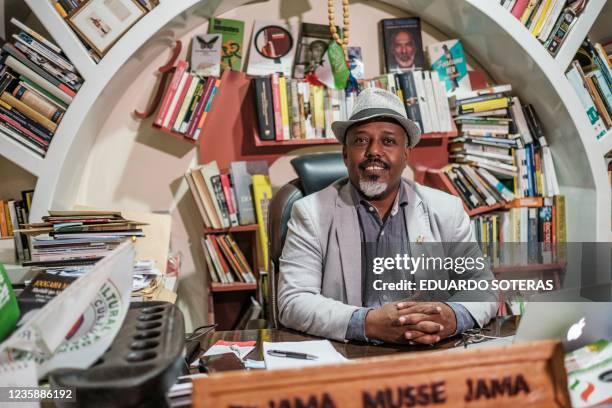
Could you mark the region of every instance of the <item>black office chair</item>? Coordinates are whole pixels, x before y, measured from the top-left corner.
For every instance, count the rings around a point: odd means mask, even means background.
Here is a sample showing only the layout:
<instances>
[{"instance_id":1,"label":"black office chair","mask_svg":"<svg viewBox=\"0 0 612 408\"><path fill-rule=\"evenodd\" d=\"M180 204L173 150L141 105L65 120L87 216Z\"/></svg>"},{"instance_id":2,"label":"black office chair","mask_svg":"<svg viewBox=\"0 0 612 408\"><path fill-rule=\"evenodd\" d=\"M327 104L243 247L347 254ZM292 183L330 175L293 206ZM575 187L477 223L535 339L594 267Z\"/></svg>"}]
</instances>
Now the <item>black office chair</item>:
<instances>
[{"instance_id":1,"label":"black office chair","mask_svg":"<svg viewBox=\"0 0 612 408\"><path fill-rule=\"evenodd\" d=\"M279 327L278 317L277 296L278 271L279 261L287 232L287 225L291 215L291 210L294 203L305 196L321 190L330 185L337 180L348 175L341 153L322 153L305 155L292 159L291 163L297 174L298 178L291 181L285 185L274 195L269 204L268 223L269 253L270 260L269 264L268 283L269 291L268 314L269 323L275 328Z\"/></svg>"}]
</instances>

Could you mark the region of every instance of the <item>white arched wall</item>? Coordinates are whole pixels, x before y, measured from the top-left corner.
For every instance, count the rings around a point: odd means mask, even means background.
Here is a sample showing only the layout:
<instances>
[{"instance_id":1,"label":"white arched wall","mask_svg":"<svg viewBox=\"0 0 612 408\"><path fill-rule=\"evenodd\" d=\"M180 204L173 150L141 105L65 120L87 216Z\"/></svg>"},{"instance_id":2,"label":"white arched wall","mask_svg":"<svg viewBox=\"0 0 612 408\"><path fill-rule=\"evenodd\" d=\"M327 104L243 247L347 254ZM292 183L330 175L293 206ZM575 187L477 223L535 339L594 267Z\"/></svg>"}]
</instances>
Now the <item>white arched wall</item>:
<instances>
[{"instance_id":1,"label":"white arched wall","mask_svg":"<svg viewBox=\"0 0 612 408\"><path fill-rule=\"evenodd\" d=\"M194 0L165 1L124 36L97 67L93 64L74 43L73 35L60 20L45 20L44 6L37 0L27 0L49 31L81 70L87 81L69 110L44 162L36 164L38 179L33 214L40 217L47 208L68 208L76 203L129 210L169 211L174 219L173 248L184 254L183 274L179 291L189 321L197 325L205 319L204 272L204 268L199 247L201 221L182 181L182 174L196 158L191 146L150 129L150 122L137 123L129 114L134 108L143 109L152 91L155 69L164 63L169 53L166 48L174 38L190 37L189 31L202 23L214 11L219 12L219 1L198 3ZM393 0L388 2L419 15L451 36L457 35L498 82L511 82L523 100L533 103L542 119L557 162L572 162L575 166L559 166L560 180L568 199L568 231L572 240L610 240L610 216L602 212L602 203L609 209L609 188L600 188L605 177L603 158L595 155L598 145L588 139L588 124L581 110L576 108L575 96L567 83L563 83L563 70L513 18L491 1ZM245 43L250 35L250 22L254 19L274 20L295 17L314 22L326 23L326 4L322 1L276 1L256 3L232 9L245 1L222 2L222 8L230 11L221 15L247 21ZM369 77L379 73L379 57L377 23L381 18L406 15L403 11L375 2L357 2L351 5L351 44L362 46ZM287 170L287 160L280 160L271 170L272 181L277 186L292 177L292 172ZM578 217L585 208L596 208L596 214ZM442 38L436 31L424 24L424 31Z\"/></svg>"}]
</instances>

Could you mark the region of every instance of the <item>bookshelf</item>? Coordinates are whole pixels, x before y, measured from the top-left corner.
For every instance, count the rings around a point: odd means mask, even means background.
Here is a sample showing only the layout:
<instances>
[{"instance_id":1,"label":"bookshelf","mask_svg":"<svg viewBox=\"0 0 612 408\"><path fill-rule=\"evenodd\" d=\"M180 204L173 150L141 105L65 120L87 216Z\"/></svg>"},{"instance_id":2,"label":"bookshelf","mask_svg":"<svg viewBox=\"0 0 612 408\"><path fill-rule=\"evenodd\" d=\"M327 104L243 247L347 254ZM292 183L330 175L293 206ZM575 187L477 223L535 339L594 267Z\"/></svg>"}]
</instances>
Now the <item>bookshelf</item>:
<instances>
[{"instance_id":1,"label":"bookshelf","mask_svg":"<svg viewBox=\"0 0 612 408\"><path fill-rule=\"evenodd\" d=\"M564 73L566 66L564 54L572 55L601 11L605 0L591 0L556 59L510 14L501 11L496 0L465 0L450 2L446 0L383 0L383 2L351 3L356 8L380 7L397 16L411 14L420 16L427 24L447 36L461 38L467 53L482 64L488 75L498 83L510 82L521 100L533 103L543 123L555 160L562 192L566 196L568 241L612 241L610 210L610 191L604 154L612 148L612 134L597 141ZM255 7L268 7L271 11L267 19L283 19L280 3L276 0L245 6L247 0L202 1L196 0L164 1L129 30L97 64L93 62L76 36L47 1L25 0L27 4L82 74L85 82L60 125L45 159L40 159L7 138L0 137L0 154L37 177L32 213L32 220L39 219L50 208L70 208L76 203L96 200L98 192L83 185L96 185L101 172L85 172L89 167L102 167L109 178L141 170L130 165L131 154L108 153L106 162L102 154L92 155L96 148L114 140L100 137L100 127L113 111L124 93L143 72L151 72L159 66L150 67L152 60L164 61L174 40L193 33L209 16L227 14L227 18L250 19ZM243 144L236 143L234 138L222 143L204 135L203 142L192 155L193 145L172 140L166 143L151 143L145 146L149 150L162 150L186 168L191 160L209 161L216 158L223 169L232 160L264 159L272 162L295 149L313 146L255 146L252 136ZM445 137L427 136L421 143L419 154L412 157L413 165L440 167L436 151L447 150ZM238 109L233 109L215 128L228 134L250 132ZM117 182L112 199L119 203L131 203L122 182ZM325 22L327 9L302 10L298 13L319 16L313 21ZM157 198L150 208L174 208L168 199ZM237 96L228 95L228 103L243 101L248 90L241 88ZM147 135L129 141L128 149L137 150ZM181 188L172 182L171 188L164 184L159 191L176 193ZM351 19L361 18L374 26L367 13L352 13ZM201 228L186 228L193 238L202 236ZM377 48L364 51L364 59L376 58ZM177 180L182 176L177 166L168 170ZM121 119L129 123L129 112L136 107L132 103ZM147 196L139 190L134 201ZM0 174L1 183L10 175ZM167 136L158 132L155 137L159 139ZM359 40L357 30L350 37ZM187 284L200 284L186 278ZM247 25L246 38L251 34ZM572 162L572 167L560 165ZM184 243L185 249L194 244ZM331 145L316 147L335 148Z\"/></svg>"},{"instance_id":2,"label":"bookshelf","mask_svg":"<svg viewBox=\"0 0 612 408\"><path fill-rule=\"evenodd\" d=\"M217 330L229 330L234 329L236 324L240 321L242 315L248 308L251 302L249 298L254 297L261 303L263 299L259 299L258 286L260 281L259 270L258 239L258 224L250 224L221 229L203 228L204 236L230 233L245 256L255 276L256 283L241 282L225 283L209 281L208 300L208 323L218 323Z\"/></svg>"}]
</instances>

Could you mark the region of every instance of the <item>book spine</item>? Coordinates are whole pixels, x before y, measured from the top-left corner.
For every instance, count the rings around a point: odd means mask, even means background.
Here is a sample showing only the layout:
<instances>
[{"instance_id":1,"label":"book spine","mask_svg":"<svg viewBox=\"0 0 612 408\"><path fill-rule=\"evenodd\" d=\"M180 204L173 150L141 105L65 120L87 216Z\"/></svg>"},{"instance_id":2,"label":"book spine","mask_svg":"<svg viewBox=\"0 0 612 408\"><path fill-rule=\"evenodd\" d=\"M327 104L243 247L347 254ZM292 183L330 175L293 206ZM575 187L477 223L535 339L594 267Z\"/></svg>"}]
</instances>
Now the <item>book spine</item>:
<instances>
[{"instance_id":1,"label":"book spine","mask_svg":"<svg viewBox=\"0 0 612 408\"><path fill-rule=\"evenodd\" d=\"M166 130L170 130L171 126L176 118L180 109L181 103L182 101L192 78L191 74L188 73L190 72L184 71L176 91L173 96L172 100L170 104L168 112L163 121L162 128Z\"/></svg>"},{"instance_id":2,"label":"book spine","mask_svg":"<svg viewBox=\"0 0 612 408\"><path fill-rule=\"evenodd\" d=\"M213 263L211 255L208 246L204 237L202 237L201 242L202 248L207 266L208 271L211 278L211 281L219 283L219 282L223 282L217 273L216 267Z\"/></svg>"},{"instance_id":3,"label":"book spine","mask_svg":"<svg viewBox=\"0 0 612 408\"><path fill-rule=\"evenodd\" d=\"M419 101L418 107L420 111L423 124L423 128L422 129L423 133L429 133L433 130L432 123L432 119L426 94L424 80L423 76L423 72L417 71L412 71L416 91L416 95Z\"/></svg>"},{"instance_id":4,"label":"book spine","mask_svg":"<svg viewBox=\"0 0 612 408\"><path fill-rule=\"evenodd\" d=\"M196 108L192 118L190 121L189 126L187 132L187 137L193 138L197 129L198 124L200 119L203 114L206 104L214 87L216 79L213 77L208 77L204 86L203 94Z\"/></svg>"},{"instance_id":5,"label":"book spine","mask_svg":"<svg viewBox=\"0 0 612 408\"><path fill-rule=\"evenodd\" d=\"M284 135L283 122L281 110L281 106L280 79L279 75L275 73L271 75L271 82L272 98L274 115L275 133L276 141L284 140Z\"/></svg>"},{"instance_id":6,"label":"book spine","mask_svg":"<svg viewBox=\"0 0 612 408\"><path fill-rule=\"evenodd\" d=\"M40 138L48 142L52 139L53 133L47 129L40 125L34 122L5 102L0 99L0 114L4 115L20 125ZM11 122L8 122L13 126L15 125Z\"/></svg>"},{"instance_id":7,"label":"book spine","mask_svg":"<svg viewBox=\"0 0 612 408\"><path fill-rule=\"evenodd\" d=\"M325 91L323 87L319 86L312 86L311 89L312 100L311 104L313 110L314 120L315 138L321 138L325 137L325 99L324 95Z\"/></svg>"},{"instance_id":8,"label":"book spine","mask_svg":"<svg viewBox=\"0 0 612 408\"><path fill-rule=\"evenodd\" d=\"M52 94L66 104L70 104L74 95L74 91L66 92L67 87L58 87L47 81L42 77L31 70L26 66L20 63L18 60L11 56L6 59L5 64L21 75L25 76L38 85Z\"/></svg>"},{"instance_id":9,"label":"book spine","mask_svg":"<svg viewBox=\"0 0 612 408\"><path fill-rule=\"evenodd\" d=\"M229 219L230 221L230 225L234 226L238 225L238 220L237 216L236 209L232 195L229 177L227 174L221 174L220 177L220 181L223 192L224 197L228 212Z\"/></svg>"},{"instance_id":10,"label":"book spine","mask_svg":"<svg viewBox=\"0 0 612 408\"><path fill-rule=\"evenodd\" d=\"M173 131L178 133L189 108L193 99L199 80L197 76L190 74L188 82L185 87L185 92L179 101L180 108L176 117L170 124Z\"/></svg>"},{"instance_id":11,"label":"book spine","mask_svg":"<svg viewBox=\"0 0 612 408\"><path fill-rule=\"evenodd\" d=\"M38 144L45 147L45 148L49 146L49 141L41 138L36 135L30 131L26 128L22 126L17 122L3 114L0 114L0 119L4 120L8 124L16 130L34 141Z\"/></svg>"},{"instance_id":12,"label":"book spine","mask_svg":"<svg viewBox=\"0 0 612 408\"><path fill-rule=\"evenodd\" d=\"M44 37L21 22L15 18L11 18L10 22L22 31L24 32L44 45L55 53L59 54L63 51L54 44L49 41Z\"/></svg>"},{"instance_id":13,"label":"book spine","mask_svg":"<svg viewBox=\"0 0 612 408\"><path fill-rule=\"evenodd\" d=\"M218 246L221 251L222 255L225 259L225 260L229 267L233 272L233 274L237 277L240 282L247 282L241 272L240 268L235 259L232 255L231 251L224 240L222 235L218 236L214 236L212 239L216 241Z\"/></svg>"},{"instance_id":14,"label":"book spine","mask_svg":"<svg viewBox=\"0 0 612 408\"><path fill-rule=\"evenodd\" d=\"M244 270L252 283L257 283L251 267L246 259L243 252L240 249L236 242L229 233L226 237L232 249L238 260L242 265Z\"/></svg>"},{"instance_id":15,"label":"book spine","mask_svg":"<svg viewBox=\"0 0 612 408\"><path fill-rule=\"evenodd\" d=\"M515 18L520 19L526 8L529 2L529 0L517 0L511 10L511 13Z\"/></svg>"},{"instance_id":16,"label":"book spine","mask_svg":"<svg viewBox=\"0 0 612 408\"><path fill-rule=\"evenodd\" d=\"M418 123L421 130L423 130L423 123L419 107L419 102L413 76L413 72L409 72L407 73L397 74L396 77L399 83L399 88L402 92L404 104L407 112L407 116L412 120Z\"/></svg>"},{"instance_id":17,"label":"book spine","mask_svg":"<svg viewBox=\"0 0 612 408\"><path fill-rule=\"evenodd\" d=\"M19 100L39 113L54 123L59 123L63 115L63 110L48 101L43 97L23 86L17 86L12 94L17 100Z\"/></svg>"},{"instance_id":18,"label":"book spine","mask_svg":"<svg viewBox=\"0 0 612 408\"><path fill-rule=\"evenodd\" d=\"M204 225L208 228L212 228L211 222L207 214L199 192L196 186L192 175L190 170L184 176L187 182L188 186L195 201L203 221Z\"/></svg>"},{"instance_id":19,"label":"book spine","mask_svg":"<svg viewBox=\"0 0 612 408\"><path fill-rule=\"evenodd\" d=\"M17 35L13 35L14 38L19 41L24 43L36 52L54 63L60 67L71 71L75 73L75 67L66 60L47 48L32 37L25 33L22 32Z\"/></svg>"},{"instance_id":20,"label":"book spine","mask_svg":"<svg viewBox=\"0 0 612 408\"><path fill-rule=\"evenodd\" d=\"M276 135L275 134L274 113L271 89L270 78L264 77L258 77L253 80L253 84L255 92L255 101L257 117L259 140L275 140Z\"/></svg>"},{"instance_id":21,"label":"book spine","mask_svg":"<svg viewBox=\"0 0 612 408\"><path fill-rule=\"evenodd\" d=\"M5 43L2 48L10 55L14 57L18 61L41 77L53 85L59 87L61 83L58 79L31 61L20 51L13 45L9 43Z\"/></svg>"},{"instance_id":22,"label":"book spine","mask_svg":"<svg viewBox=\"0 0 612 408\"><path fill-rule=\"evenodd\" d=\"M252 177L254 204L258 227L258 235L260 240L262 256L260 260L260 266L267 270L268 266L268 243L267 226L269 202L272 197L272 191L269 179L266 175L255 174Z\"/></svg>"},{"instance_id":23,"label":"book spine","mask_svg":"<svg viewBox=\"0 0 612 408\"><path fill-rule=\"evenodd\" d=\"M253 224L255 221L255 216L251 192L251 176L246 170L245 163L230 164L231 178L235 188L238 216L240 225L244 225Z\"/></svg>"},{"instance_id":24,"label":"book spine","mask_svg":"<svg viewBox=\"0 0 612 408\"><path fill-rule=\"evenodd\" d=\"M214 263L217 269L217 272L221 279L224 283L230 283L234 282L234 279L230 272L228 267L218 247L215 239L210 234L206 238L207 247L209 248L209 252Z\"/></svg>"},{"instance_id":25,"label":"book spine","mask_svg":"<svg viewBox=\"0 0 612 408\"><path fill-rule=\"evenodd\" d=\"M194 133L194 140L198 140L202 131L207 115L211 108L216 94L219 90L221 83L221 79L216 79L213 87L211 90L210 96L204 105L204 109L200 118L196 129Z\"/></svg>"},{"instance_id":26,"label":"book spine","mask_svg":"<svg viewBox=\"0 0 612 408\"><path fill-rule=\"evenodd\" d=\"M540 261L538 254L538 232L539 228L538 227L538 208L528 208L528 263L539 263Z\"/></svg>"},{"instance_id":27,"label":"book spine","mask_svg":"<svg viewBox=\"0 0 612 408\"><path fill-rule=\"evenodd\" d=\"M459 107L459 114L463 114L481 112L493 110L497 109L508 108L508 97L503 97L501 98L477 102L464 104Z\"/></svg>"},{"instance_id":28,"label":"book spine","mask_svg":"<svg viewBox=\"0 0 612 408\"><path fill-rule=\"evenodd\" d=\"M551 35L545 45L546 49L548 50L551 55L556 56L568 33L571 28L576 20L576 16L570 8L566 8L561 15L561 16L557 21Z\"/></svg>"},{"instance_id":29,"label":"book spine","mask_svg":"<svg viewBox=\"0 0 612 408\"><path fill-rule=\"evenodd\" d=\"M0 200L0 236L3 237L8 237L8 226L4 209L4 200Z\"/></svg>"},{"instance_id":30,"label":"book spine","mask_svg":"<svg viewBox=\"0 0 612 408\"><path fill-rule=\"evenodd\" d=\"M302 138L300 130L300 110L298 98L298 80L290 80L291 110L291 133L294 138Z\"/></svg>"},{"instance_id":31,"label":"book spine","mask_svg":"<svg viewBox=\"0 0 612 408\"><path fill-rule=\"evenodd\" d=\"M15 108L21 112L25 116L39 124L51 132L55 132L57 128L57 124L56 124L44 116L40 113L16 98L12 95L5 91L0 95L0 99L9 105Z\"/></svg>"},{"instance_id":32,"label":"book spine","mask_svg":"<svg viewBox=\"0 0 612 408\"><path fill-rule=\"evenodd\" d=\"M174 96L177 91L179 84L184 72L187 68L187 62L181 59L177 64L170 83L163 98L162 103L159 110L153 125L159 127L163 126L164 119L168 114Z\"/></svg>"},{"instance_id":33,"label":"book spine","mask_svg":"<svg viewBox=\"0 0 612 408\"><path fill-rule=\"evenodd\" d=\"M216 174L210 178L211 184L213 188L214 195L214 199L216 200L224 227L230 227L230 220L228 207L226 202L222 185L221 186L220 175Z\"/></svg>"},{"instance_id":34,"label":"book spine","mask_svg":"<svg viewBox=\"0 0 612 408\"><path fill-rule=\"evenodd\" d=\"M478 207L478 202L471 195L469 191L450 169L444 171L445 175L453 185L462 199L465 204L466 204L468 208L472 209Z\"/></svg>"},{"instance_id":35,"label":"book spine","mask_svg":"<svg viewBox=\"0 0 612 408\"><path fill-rule=\"evenodd\" d=\"M283 76L279 76L279 90L280 100L281 116L281 120L283 132L283 140L290 140L291 136L289 124L289 116L287 96L287 78Z\"/></svg>"},{"instance_id":36,"label":"book spine","mask_svg":"<svg viewBox=\"0 0 612 408\"><path fill-rule=\"evenodd\" d=\"M205 82L202 80L198 80L196 88L192 100L178 131L183 134L187 136L189 125L192 119L198 105L203 95L204 88Z\"/></svg>"}]
</instances>

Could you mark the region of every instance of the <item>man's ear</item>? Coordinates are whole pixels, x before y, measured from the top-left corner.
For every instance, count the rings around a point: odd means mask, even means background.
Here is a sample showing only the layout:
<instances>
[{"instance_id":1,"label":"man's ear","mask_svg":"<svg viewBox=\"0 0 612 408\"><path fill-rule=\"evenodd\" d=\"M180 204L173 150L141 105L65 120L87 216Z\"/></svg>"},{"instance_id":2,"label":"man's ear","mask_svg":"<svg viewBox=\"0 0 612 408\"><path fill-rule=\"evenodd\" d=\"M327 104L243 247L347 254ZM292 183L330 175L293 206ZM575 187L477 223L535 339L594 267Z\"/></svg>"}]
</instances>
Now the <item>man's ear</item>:
<instances>
[{"instance_id":1,"label":"man's ear","mask_svg":"<svg viewBox=\"0 0 612 408\"><path fill-rule=\"evenodd\" d=\"M347 157L346 140L342 145L342 154L343 160L346 166L347 162Z\"/></svg>"}]
</instances>

